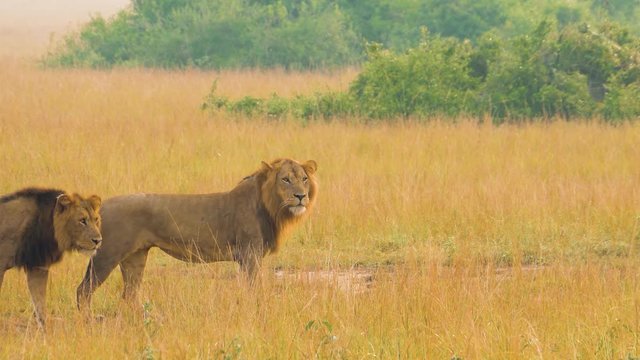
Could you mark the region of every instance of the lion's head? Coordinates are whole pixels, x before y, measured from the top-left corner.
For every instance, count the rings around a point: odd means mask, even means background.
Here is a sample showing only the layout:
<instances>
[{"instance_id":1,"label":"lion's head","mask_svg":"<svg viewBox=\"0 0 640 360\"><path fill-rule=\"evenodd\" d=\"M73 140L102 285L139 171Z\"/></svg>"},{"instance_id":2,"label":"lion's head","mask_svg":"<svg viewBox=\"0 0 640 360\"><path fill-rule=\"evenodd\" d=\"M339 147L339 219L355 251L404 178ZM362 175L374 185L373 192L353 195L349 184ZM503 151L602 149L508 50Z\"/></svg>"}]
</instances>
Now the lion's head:
<instances>
[{"instance_id":1,"label":"lion's head","mask_svg":"<svg viewBox=\"0 0 640 360\"><path fill-rule=\"evenodd\" d=\"M66 194L58 196L53 215L54 232L59 247L63 250L77 250L86 254L91 255L100 247L102 240L100 229L101 223L99 212L101 201L100 197L94 195L87 198L86 199L77 194L70 195Z\"/></svg>"},{"instance_id":2,"label":"lion's head","mask_svg":"<svg viewBox=\"0 0 640 360\"><path fill-rule=\"evenodd\" d=\"M279 159L269 163L263 162L263 167L257 174L262 178L261 187L261 194L263 203L272 217L280 228L284 227L287 223L299 218L304 214L308 212L314 204L317 196L317 185L314 175L317 169L317 165L315 161L311 160L301 164L296 161L288 159Z\"/></svg>"}]
</instances>

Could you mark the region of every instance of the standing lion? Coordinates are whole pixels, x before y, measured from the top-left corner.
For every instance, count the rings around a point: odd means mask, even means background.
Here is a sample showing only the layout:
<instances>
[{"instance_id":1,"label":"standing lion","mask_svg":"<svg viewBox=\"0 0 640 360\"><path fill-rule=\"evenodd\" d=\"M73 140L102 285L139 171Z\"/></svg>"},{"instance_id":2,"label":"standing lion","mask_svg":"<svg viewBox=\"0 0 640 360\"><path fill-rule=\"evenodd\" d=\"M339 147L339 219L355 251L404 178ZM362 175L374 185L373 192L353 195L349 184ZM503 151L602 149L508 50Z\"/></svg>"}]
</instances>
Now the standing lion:
<instances>
[{"instance_id":1,"label":"standing lion","mask_svg":"<svg viewBox=\"0 0 640 360\"><path fill-rule=\"evenodd\" d=\"M84 278L77 290L78 308L90 307L91 295L105 280L116 266L120 266L124 283L123 298L131 299L136 297L142 279L148 251L155 246L175 258L190 262L237 261L252 281L266 253L277 251L286 229L304 217L315 202L317 194L317 185L314 177L317 167L316 162L312 160L302 163L289 159L279 159L269 163L263 162L261 169L241 181L235 188L228 192L197 195L174 195L142 194L121 196L106 200L101 209L104 244L89 264Z\"/></svg>"},{"instance_id":2,"label":"standing lion","mask_svg":"<svg viewBox=\"0 0 640 360\"><path fill-rule=\"evenodd\" d=\"M28 188L15 193L0 197L0 289L5 271L14 267L26 269L28 286L35 309L35 316L40 326L45 325L45 304L48 270L51 265L60 261L66 251L76 250L92 255L101 244L99 207L101 203L100 197L94 195L86 199L76 194L70 195L60 190L51 190Z\"/></svg>"}]
</instances>

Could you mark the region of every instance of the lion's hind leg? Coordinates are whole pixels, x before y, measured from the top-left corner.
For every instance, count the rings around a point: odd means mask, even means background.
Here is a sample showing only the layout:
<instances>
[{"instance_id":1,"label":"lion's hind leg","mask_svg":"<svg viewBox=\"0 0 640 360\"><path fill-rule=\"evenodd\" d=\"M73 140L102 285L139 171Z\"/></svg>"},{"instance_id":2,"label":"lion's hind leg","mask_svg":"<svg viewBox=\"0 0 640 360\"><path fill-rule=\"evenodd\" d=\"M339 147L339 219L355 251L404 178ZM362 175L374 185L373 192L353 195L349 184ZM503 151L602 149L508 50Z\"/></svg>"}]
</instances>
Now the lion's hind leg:
<instances>
[{"instance_id":1,"label":"lion's hind leg","mask_svg":"<svg viewBox=\"0 0 640 360\"><path fill-rule=\"evenodd\" d=\"M124 286L122 297L124 300L133 302L133 301L137 300L138 293L142 281L148 253L150 249L141 249L130 255L120 263L120 267L123 278Z\"/></svg>"}]
</instances>

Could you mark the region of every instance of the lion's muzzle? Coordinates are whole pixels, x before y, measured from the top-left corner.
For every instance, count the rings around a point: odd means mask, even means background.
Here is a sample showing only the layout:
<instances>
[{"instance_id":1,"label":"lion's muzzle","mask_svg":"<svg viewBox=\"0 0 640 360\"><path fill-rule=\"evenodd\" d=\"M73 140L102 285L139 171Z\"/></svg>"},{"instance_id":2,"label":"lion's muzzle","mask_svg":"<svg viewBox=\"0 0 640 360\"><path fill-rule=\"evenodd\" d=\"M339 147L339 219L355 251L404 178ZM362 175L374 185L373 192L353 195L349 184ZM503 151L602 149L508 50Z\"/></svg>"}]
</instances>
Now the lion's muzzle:
<instances>
[{"instance_id":1,"label":"lion's muzzle","mask_svg":"<svg viewBox=\"0 0 640 360\"><path fill-rule=\"evenodd\" d=\"M298 216L299 216L305 213L306 211L306 206L300 204L300 205L293 206L289 207L289 210L293 215Z\"/></svg>"},{"instance_id":2,"label":"lion's muzzle","mask_svg":"<svg viewBox=\"0 0 640 360\"><path fill-rule=\"evenodd\" d=\"M307 209L306 206L308 202L308 198L306 194L302 193L298 193L294 195L293 203L294 202L298 203L289 207L289 211L295 216L299 216L306 212Z\"/></svg>"},{"instance_id":3,"label":"lion's muzzle","mask_svg":"<svg viewBox=\"0 0 640 360\"><path fill-rule=\"evenodd\" d=\"M96 238L92 238L91 240L95 245L96 249L99 248L102 242L102 237L98 237Z\"/></svg>"}]
</instances>

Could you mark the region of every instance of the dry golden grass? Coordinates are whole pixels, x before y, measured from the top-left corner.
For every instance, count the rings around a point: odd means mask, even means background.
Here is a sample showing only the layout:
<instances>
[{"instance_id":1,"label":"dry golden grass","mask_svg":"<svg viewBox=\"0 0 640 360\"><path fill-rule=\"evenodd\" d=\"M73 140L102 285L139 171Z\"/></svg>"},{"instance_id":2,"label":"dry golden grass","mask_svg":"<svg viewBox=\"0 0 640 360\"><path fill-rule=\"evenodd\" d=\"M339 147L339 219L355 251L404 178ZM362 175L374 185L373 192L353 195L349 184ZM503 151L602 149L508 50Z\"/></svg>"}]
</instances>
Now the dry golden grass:
<instances>
[{"instance_id":1,"label":"dry golden grass","mask_svg":"<svg viewBox=\"0 0 640 360\"><path fill-rule=\"evenodd\" d=\"M46 337L35 328L23 273L8 270L0 298L0 358L353 358L583 358L614 359L639 356L640 306L638 246L640 237L640 124L610 127L596 122L567 122L495 127L466 121L367 125L313 122L305 127L292 121L276 122L230 118L223 114L210 117L198 108L215 77L220 93L232 97L278 93L285 96L346 87L355 71L332 74L292 74L284 72L170 72L143 70L87 71L44 71L18 61L4 59L0 71L0 194L28 185L50 186L107 196L135 192L201 193L227 190L258 167L261 160L284 156L303 160L311 158L319 163L320 196L318 205L309 220L294 232L279 254L267 257L258 287L251 289L237 279L233 264L187 265L152 250L142 290L147 317L139 306L129 307L119 301L122 284L117 270L94 296L94 312L106 316L103 322L85 323L74 309L75 288L82 277L87 259L74 254L52 269L48 298L50 317Z\"/></svg>"}]
</instances>

